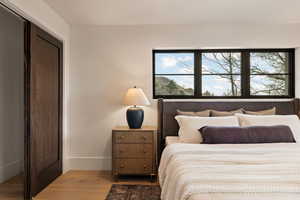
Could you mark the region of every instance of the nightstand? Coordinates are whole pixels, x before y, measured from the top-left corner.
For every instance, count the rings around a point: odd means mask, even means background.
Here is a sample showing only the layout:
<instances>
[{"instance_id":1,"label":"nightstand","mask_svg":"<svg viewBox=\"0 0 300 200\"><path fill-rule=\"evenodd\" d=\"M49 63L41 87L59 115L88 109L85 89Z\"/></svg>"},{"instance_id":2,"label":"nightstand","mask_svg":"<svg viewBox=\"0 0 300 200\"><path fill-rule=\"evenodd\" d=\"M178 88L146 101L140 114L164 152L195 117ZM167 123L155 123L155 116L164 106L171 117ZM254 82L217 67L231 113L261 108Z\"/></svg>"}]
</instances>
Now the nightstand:
<instances>
[{"instance_id":1,"label":"nightstand","mask_svg":"<svg viewBox=\"0 0 300 200\"><path fill-rule=\"evenodd\" d=\"M127 127L117 127L112 130L112 172L114 177L116 178L120 175L150 175L151 177L156 176L157 172L157 156L156 152L157 142L157 129L154 127L146 126L139 129L130 129Z\"/></svg>"}]
</instances>

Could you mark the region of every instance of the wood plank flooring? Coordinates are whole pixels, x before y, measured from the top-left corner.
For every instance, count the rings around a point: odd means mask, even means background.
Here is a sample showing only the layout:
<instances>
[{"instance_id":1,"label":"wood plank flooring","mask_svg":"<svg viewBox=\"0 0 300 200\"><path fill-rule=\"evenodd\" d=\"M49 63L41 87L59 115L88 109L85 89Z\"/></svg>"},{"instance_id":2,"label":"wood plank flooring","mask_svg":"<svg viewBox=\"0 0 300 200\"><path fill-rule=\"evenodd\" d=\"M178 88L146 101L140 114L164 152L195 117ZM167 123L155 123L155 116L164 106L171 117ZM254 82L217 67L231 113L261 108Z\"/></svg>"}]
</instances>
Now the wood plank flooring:
<instances>
[{"instance_id":1,"label":"wood plank flooring","mask_svg":"<svg viewBox=\"0 0 300 200\"><path fill-rule=\"evenodd\" d=\"M51 184L35 197L34 200L105 200L106 196L110 189L112 184L136 184L155 185L159 184L156 182L149 182L150 178L136 177L131 177L123 178L116 182L111 178L111 172L107 171L69 171L60 177Z\"/></svg>"},{"instance_id":2,"label":"wood plank flooring","mask_svg":"<svg viewBox=\"0 0 300 200\"><path fill-rule=\"evenodd\" d=\"M0 185L0 200L23 200L23 194L24 196L23 189L23 177L22 175L18 175L1 184Z\"/></svg>"}]
</instances>

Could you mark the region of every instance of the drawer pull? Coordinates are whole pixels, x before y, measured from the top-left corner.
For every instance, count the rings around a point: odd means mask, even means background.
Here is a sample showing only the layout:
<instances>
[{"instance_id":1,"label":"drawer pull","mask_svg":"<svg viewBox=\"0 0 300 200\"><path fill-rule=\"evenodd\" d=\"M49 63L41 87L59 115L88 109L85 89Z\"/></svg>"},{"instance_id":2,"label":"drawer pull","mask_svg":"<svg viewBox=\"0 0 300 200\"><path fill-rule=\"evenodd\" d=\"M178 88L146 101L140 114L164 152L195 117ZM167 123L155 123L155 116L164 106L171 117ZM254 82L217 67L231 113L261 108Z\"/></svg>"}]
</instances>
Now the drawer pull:
<instances>
[{"instance_id":1,"label":"drawer pull","mask_svg":"<svg viewBox=\"0 0 300 200\"><path fill-rule=\"evenodd\" d=\"M124 153L124 150L119 150L120 153Z\"/></svg>"},{"instance_id":2,"label":"drawer pull","mask_svg":"<svg viewBox=\"0 0 300 200\"><path fill-rule=\"evenodd\" d=\"M125 167L122 163L120 166L120 168L124 168Z\"/></svg>"},{"instance_id":3,"label":"drawer pull","mask_svg":"<svg viewBox=\"0 0 300 200\"><path fill-rule=\"evenodd\" d=\"M148 152L145 150L143 150L143 153L146 154Z\"/></svg>"},{"instance_id":4,"label":"drawer pull","mask_svg":"<svg viewBox=\"0 0 300 200\"><path fill-rule=\"evenodd\" d=\"M148 168L147 167L147 165L144 165L144 169Z\"/></svg>"},{"instance_id":5,"label":"drawer pull","mask_svg":"<svg viewBox=\"0 0 300 200\"><path fill-rule=\"evenodd\" d=\"M145 136L143 136L142 139L145 140L148 138Z\"/></svg>"},{"instance_id":6,"label":"drawer pull","mask_svg":"<svg viewBox=\"0 0 300 200\"><path fill-rule=\"evenodd\" d=\"M124 136L119 136L120 141L121 140L125 138Z\"/></svg>"}]
</instances>

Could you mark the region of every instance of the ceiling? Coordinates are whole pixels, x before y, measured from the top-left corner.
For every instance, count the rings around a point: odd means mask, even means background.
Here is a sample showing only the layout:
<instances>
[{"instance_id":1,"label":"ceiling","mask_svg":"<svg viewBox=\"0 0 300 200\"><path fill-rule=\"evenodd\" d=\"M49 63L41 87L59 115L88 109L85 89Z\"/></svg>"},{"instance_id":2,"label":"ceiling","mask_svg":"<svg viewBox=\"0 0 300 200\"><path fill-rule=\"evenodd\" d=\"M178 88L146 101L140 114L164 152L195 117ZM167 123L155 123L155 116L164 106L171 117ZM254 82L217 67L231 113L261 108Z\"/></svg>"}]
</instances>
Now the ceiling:
<instances>
[{"instance_id":1,"label":"ceiling","mask_svg":"<svg viewBox=\"0 0 300 200\"><path fill-rule=\"evenodd\" d=\"M300 0L44 0L60 15L72 24L105 25L133 25L156 24L188 24L211 23L257 23L261 24L268 23L283 24L296 23L300 23Z\"/></svg>"}]
</instances>

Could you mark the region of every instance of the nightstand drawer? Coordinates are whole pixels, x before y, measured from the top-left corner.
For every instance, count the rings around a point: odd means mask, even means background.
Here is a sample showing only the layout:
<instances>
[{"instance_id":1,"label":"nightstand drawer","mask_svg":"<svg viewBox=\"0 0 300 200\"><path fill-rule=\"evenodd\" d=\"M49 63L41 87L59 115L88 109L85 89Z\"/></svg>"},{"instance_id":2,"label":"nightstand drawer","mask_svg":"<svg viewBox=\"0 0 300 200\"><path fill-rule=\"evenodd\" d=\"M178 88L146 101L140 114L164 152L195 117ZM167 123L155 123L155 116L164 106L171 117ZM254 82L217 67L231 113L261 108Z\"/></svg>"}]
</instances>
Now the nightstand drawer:
<instances>
[{"instance_id":1,"label":"nightstand drawer","mask_svg":"<svg viewBox=\"0 0 300 200\"><path fill-rule=\"evenodd\" d=\"M150 159L117 159L115 160L116 164L116 167L118 171L119 174L151 174L152 172L152 160Z\"/></svg>"},{"instance_id":2,"label":"nightstand drawer","mask_svg":"<svg viewBox=\"0 0 300 200\"><path fill-rule=\"evenodd\" d=\"M147 158L151 159L152 158L153 150L153 145L151 144L116 144L114 147L114 157L117 158Z\"/></svg>"},{"instance_id":3,"label":"nightstand drawer","mask_svg":"<svg viewBox=\"0 0 300 200\"><path fill-rule=\"evenodd\" d=\"M152 132L115 132L114 135L114 143L122 143L120 144L129 143L145 143L143 144L149 143L153 143L153 136Z\"/></svg>"}]
</instances>

